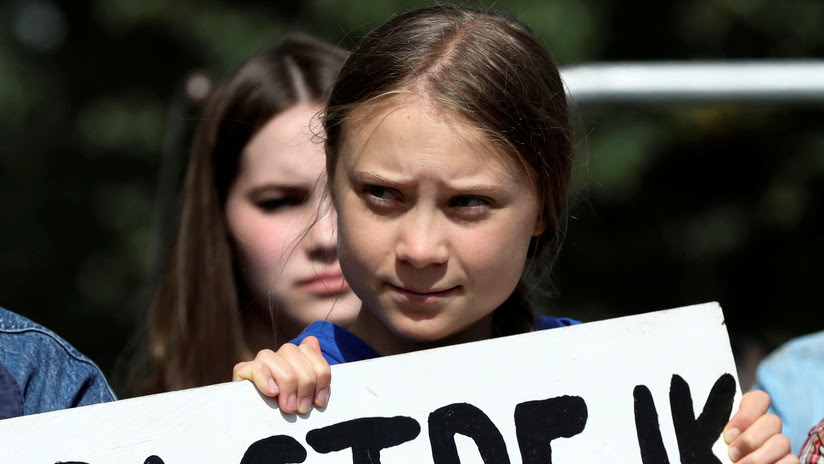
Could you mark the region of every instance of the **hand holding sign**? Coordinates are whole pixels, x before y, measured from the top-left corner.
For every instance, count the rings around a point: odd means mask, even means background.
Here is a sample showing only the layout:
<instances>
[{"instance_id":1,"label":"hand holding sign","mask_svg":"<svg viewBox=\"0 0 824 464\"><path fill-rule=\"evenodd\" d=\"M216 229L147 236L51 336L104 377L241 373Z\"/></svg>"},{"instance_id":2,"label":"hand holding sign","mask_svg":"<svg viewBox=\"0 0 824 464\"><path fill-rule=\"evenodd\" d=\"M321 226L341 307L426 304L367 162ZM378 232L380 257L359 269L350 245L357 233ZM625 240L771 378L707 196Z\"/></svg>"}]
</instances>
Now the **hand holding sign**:
<instances>
[{"instance_id":1,"label":"hand holding sign","mask_svg":"<svg viewBox=\"0 0 824 464\"><path fill-rule=\"evenodd\" d=\"M330 366L322 356L318 340L314 337L307 337L298 346L289 343L285 344L276 352L266 349L259 352L254 361L237 363L233 371L233 380L251 379L260 391L266 396L278 399L279 407L283 412L304 414L310 411L313 404L317 407L324 407L328 401L331 375Z\"/></svg>"},{"instance_id":2,"label":"hand holding sign","mask_svg":"<svg viewBox=\"0 0 824 464\"><path fill-rule=\"evenodd\" d=\"M796 464L800 461L796 456L789 454L791 448L789 439L781 433L782 424L780 418L772 414L766 414L770 403L769 396L762 391L754 391L746 394L742 397L738 412L734 415L725 428L723 434L725 442L729 445L729 455L731 460L737 464L773 463L788 464Z\"/></svg>"}]
</instances>

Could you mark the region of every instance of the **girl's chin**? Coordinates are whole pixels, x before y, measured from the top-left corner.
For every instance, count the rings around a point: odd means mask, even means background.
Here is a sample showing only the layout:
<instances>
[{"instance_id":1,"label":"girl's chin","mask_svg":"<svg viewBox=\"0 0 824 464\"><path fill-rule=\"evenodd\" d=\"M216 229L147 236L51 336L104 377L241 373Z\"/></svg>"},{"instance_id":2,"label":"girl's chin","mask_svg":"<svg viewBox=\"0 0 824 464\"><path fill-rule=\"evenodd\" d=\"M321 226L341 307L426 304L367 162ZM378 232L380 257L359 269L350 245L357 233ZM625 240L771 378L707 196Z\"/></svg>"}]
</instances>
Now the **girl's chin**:
<instances>
[{"instance_id":1,"label":"girl's chin","mask_svg":"<svg viewBox=\"0 0 824 464\"><path fill-rule=\"evenodd\" d=\"M429 327L423 328L413 322L410 324L404 324L392 330L397 337L411 344L420 345L420 349L451 344L453 339L461 337L462 333L451 330L451 327Z\"/></svg>"}]
</instances>

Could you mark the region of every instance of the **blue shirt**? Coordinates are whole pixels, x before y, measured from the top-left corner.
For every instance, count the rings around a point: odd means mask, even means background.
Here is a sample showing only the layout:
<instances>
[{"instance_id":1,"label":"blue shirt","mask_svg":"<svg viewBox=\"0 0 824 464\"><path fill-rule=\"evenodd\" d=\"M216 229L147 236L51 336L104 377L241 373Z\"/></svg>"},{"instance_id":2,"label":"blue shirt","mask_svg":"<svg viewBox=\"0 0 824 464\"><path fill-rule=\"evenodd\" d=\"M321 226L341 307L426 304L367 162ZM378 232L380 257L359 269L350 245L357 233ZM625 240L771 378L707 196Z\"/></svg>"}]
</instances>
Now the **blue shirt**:
<instances>
[{"instance_id":1,"label":"blue shirt","mask_svg":"<svg viewBox=\"0 0 824 464\"><path fill-rule=\"evenodd\" d=\"M318 321L313 323L308 327L295 339L290 342L297 345L305 338L311 335L318 338L323 356L330 365L376 358L381 356L359 338L347 330L330 322L324 321ZM541 330L568 326L580 323L570 318L556 318L548 316L542 316L536 319L534 326L535 330Z\"/></svg>"},{"instance_id":2,"label":"blue shirt","mask_svg":"<svg viewBox=\"0 0 824 464\"><path fill-rule=\"evenodd\" d=\"M767 356L759 365L756 372L756 379L752 388L764 390L771 396L770 412L779 416L783 423L783 434L790 439L793 454L797 454L807 438L808 431L824 418L824 330L791 340Z\"/></svg>"},{"instance_id":3,"label":"blue shirt","mask_svg":"<svg viewBox=\"0 0 824 464\"><path fill-rule=\"evenodd\" d=\"M98 367L65 341L49 330L21 316L0 307L0 419L116 400L116 398Z\"/></svg>"}]
</instances>

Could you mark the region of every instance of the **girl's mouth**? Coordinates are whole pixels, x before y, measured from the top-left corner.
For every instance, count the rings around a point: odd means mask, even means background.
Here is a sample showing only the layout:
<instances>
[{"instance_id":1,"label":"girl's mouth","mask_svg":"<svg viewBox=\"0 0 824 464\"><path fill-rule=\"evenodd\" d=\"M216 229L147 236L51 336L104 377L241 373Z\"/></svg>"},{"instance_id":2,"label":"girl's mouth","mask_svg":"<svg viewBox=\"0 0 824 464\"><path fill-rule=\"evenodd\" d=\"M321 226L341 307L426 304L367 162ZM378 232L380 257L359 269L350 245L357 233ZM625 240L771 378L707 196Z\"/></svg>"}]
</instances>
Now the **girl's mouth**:
<instances>
[{"instance_id":1,"label":"girl's mouth","mask_svg":"<svg viewBox=\"0 0 824 464\"><path fill-rule=\"evenodd\" d=\"M338 295L347 292L350 288L343 275L339 270L330 272L318 273L309 278L299 281L297 286L303 290L319 296L325 296Z\"/></svg>"},{"instance_id":2,"label":"girl's mouth","mask_svg":"<svg viewBox=\"0 0 824 464\"><path fill-rule=\"evenodd\" d=\"M389 287L403 298L411 302L427 304L431 304L440 302L454 294L459 287L457 286L441 289L415 289L397 286L392 284L388 284Z\"/></svg>"}]
</instances>

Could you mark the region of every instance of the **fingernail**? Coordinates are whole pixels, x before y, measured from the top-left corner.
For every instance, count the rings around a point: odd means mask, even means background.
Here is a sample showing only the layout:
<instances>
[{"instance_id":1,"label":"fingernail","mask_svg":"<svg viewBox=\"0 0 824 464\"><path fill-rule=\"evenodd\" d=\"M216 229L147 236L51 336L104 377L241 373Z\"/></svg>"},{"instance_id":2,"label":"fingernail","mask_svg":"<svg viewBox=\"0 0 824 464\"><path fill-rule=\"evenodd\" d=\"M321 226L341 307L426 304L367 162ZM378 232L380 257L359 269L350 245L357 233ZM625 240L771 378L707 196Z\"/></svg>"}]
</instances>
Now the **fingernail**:
<instances>
[{"instance_id":1,"label":"fingernail","mask_svg":"<svg viewBox=\"0 0 824 464\"><path fill-rule=\"evenodd\" d=\"M289 396L287 403L287 408L289 412L295 411L296 409L297 401L296 396L297 395L293 394Z\"/></svg>"},{"instance_id":2,"label":"fingernail","mask_svg":"<svg viewBox=\"0 0 824 464\"><path fill-rule=\"evenodd\" d=\"M299 406L298 411L299 413L303 414L307 413L311 409L312 403L312 399L311 397L307 397L303 399L302 399Z\"/></svg>"},{"instance_id":3,"label":"fingernail","mask_svg":"<svg viewBox=\"0 0 824 464\"><path fill-rule=\"evenodd\" d=\"M733 442L740 434L740 430L736 428L732 428L728 429L725 434L725 438L727 443L729 444Z\"/></svg>"},{"instance_id":4,"label":"fingernail","mask_svg":"<svg viewBox=\"0 0 824 464\"><path fill-rule=\"evenodd\" d=\"M270 378L268 382L269 388L273 395L277 395L279 392L279 390L274 380Z\"/></svg>"},{"instance_id":5,"label":"fingernail","mask_svg":"<svg viewBox=\"0 0 824 464\"><path fill-rule=\"evenodd\" d=\"M328 389L322 389L317 393L316 398L316 403L321 406L325 405L328 399Z\"/></svg>"},{"instance_id":6,"label":"fingernail","mask_svg":"<svg viewBox=\"0 0 824 464\"><path fill-rule=\"evenodd\" d=\"M734 462L738 461L741 457L741 453L740 450L736 447L730 447L728 452L730 459Z\"/></svg>"}]
</instances>

